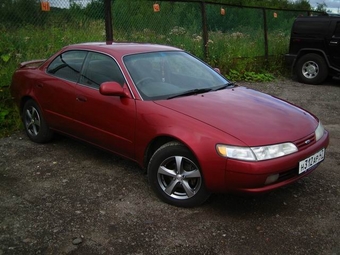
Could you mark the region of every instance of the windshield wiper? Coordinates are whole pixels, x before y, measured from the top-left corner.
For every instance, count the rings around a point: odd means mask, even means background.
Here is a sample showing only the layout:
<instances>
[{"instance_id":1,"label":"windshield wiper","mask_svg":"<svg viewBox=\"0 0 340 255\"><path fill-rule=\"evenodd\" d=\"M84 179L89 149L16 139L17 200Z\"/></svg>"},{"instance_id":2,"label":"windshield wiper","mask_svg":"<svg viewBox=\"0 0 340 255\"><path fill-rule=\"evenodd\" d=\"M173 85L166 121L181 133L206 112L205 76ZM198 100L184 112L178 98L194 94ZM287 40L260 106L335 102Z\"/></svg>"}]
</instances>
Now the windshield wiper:
<instances>
[{"instance_id":1,"label":"windshield wiper","mask_svg":"<svg viewBox=\"0 0 340 255\"><path fill-rule=\"evenodd\" d=\"M166 99L171 99L173 98L186 96L198 94L205 93L213 90L210 88L202 88L200 89L194 89L183 92L169 97Z\"/></svg>"},{"instance_id":2,"label":"windshield wiper","mask_svg":"<svg viewBox=\"0 0 340 255\"><path fill-rule=\"evenodd\" d=\"M231 87L233 87L238 86L236 84L232 83L229 83L222 85L212 90L212 91L216 91Z\"/></svg>"}]
</instances>

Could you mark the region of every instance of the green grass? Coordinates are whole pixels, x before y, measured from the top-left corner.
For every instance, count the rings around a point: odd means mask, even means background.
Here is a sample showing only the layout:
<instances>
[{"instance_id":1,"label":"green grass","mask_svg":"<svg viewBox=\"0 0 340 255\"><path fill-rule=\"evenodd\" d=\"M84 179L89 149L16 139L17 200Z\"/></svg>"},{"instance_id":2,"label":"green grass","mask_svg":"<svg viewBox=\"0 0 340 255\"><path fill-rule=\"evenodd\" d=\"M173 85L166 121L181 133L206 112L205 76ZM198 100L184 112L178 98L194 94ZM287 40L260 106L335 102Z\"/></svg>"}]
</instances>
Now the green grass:
<instances>
[{"instance_id":1,"label":"green grass","mask_svg":"<svg viewBox=\"0 0 340 255\"><path fill-rule=\"evenodd\" d=\"M11 98L8 87L3 87L5 88L0 88L0 137L2 137L6 136L10 134L14 131L19 129L21 126L20 115Z\"/></svg>"},{"instance_id":2,"label":"green grass","mask_svg":"<svg viewBox=\"0 0 340 255\"><path fill-rule=\"evenodd\" d=\"M26 26L10 29L0 24L0 137L6 136L15 130L21 127L19 115L12 102L8 87L10 84L12 75L19 63L28 60L47 58L64 46L75 43L105 40L104 21L90 21L74 25L48 26L42 27ZM269 62L255 56L264 56L264 40L262 31L251 31L243 28L229 33L215 32L209 32L208 53L209 57L207 61L210 65L221 68L222 73L234 80L267 81L280 74L283 65L282 56L288 49L289 36L279 32L272 31L268 37L270 54L278 55ZM140 31L114 30L114 37L116 41L129 41L167 44L184 49L200 58L204 59L203 42L200 31L189 31L180 27L174 27L169 31L163 34L147 29Z\"/></svg>"}]
</instances>

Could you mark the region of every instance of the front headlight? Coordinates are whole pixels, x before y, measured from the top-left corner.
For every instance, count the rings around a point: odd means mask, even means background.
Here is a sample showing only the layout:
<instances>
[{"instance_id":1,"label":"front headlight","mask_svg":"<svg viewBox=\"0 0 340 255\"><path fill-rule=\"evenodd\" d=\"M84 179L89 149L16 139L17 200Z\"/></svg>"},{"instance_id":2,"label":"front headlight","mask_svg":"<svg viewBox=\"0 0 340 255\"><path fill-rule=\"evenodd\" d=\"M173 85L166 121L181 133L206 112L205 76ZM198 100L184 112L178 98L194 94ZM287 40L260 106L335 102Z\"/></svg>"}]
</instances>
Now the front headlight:
<instances>
[{"instance_id":1,"label":"front headlight","mask_svg":"<svg viewBox=\"0 0 340 255\"><path fill-rule=\"evenodd\" d=\"M291 154L292 153L296 152L298 150L296 146L292 143L285 143L281 144L273 145L268 146L254 147L251 148L254 153L255 153L257 160L264 160L276 158Z\"/></svg>"},{"instance_id":2,"label":"front headlight","mask_svg":"<svg viewBox=\"0 0 340 255\"><path fill-rule=\"evenodd\" d=\"M219 155L224 157L242 160L251 161L256 161L255 155L254 154L249 147L243 147L231 146L227 145L217 144L216 147L216 149Z\"/></svg>"},{"instance_id":3,"label":"front headlight","mask_svg":"<svg viewBox=\"0 0 340 255\"><path fill-rule=\"evenodd\" d=\"M266 146L254 147L241 147L233 146L218 144L216 147L218 154L224 157L248 161L258 161L272 159L288 155L297 151L297 147L291 143L285 143L279 144Z\"/></svg>"},{"instance_id":4,"label":"front headlight","mask_svg":"<svg viewBox=\"0 0 340 255\"><path fill-rule=\"evenodd\" d=\"M320 140L321 138L324 134L324 128L322 124L321 123L320 121L317 128L315 131L315 135L316 141Z\"/></svg>"}]
</instances>

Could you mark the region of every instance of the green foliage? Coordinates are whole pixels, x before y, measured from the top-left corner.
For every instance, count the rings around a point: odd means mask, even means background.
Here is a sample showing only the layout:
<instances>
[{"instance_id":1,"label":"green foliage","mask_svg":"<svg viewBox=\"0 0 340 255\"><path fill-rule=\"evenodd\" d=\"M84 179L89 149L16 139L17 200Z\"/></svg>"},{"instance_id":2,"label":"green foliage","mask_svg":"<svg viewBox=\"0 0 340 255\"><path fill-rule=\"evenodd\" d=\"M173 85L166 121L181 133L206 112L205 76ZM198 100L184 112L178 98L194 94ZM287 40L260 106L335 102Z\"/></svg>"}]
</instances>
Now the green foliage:
<instances>
[{"instance_id":1,"label":"green foliage","mask_svg":"<svg viewBox=\"0 0 340 255\"><path fill-rule=\"evenodd\" d=\"M1 58L5 63L9 61L10 57L11 57L10 54L5 54L1 55Z\"/></svg>"},{"instance_id":2,"label":"green foliage","mask_svg":"<svg viewBox=\"0 0 340 255\"><path fill-rule=\"evenodd\" d=\"M98 20L103 19L104 15L104 6L103 1L99 0L94 0L84 8L84 14L89 18L96 19Z\"/></svg>"},{"instance_id":3,"label":"green foliage","mask_svg":"<svg viewBox=\"0 0 340 255\"><path fill-rule=\"evenodd\" d=\"M246 72L241 72L234 70L231 69L228 75L227 76L230 80L235 81L239 81L258 82L269 82L274 80L275 78L272 74L266 73L260 73L252 72L244 71Z\"/></svg>"},{"instance_id":4,"label":"green foliage","mask_svg":"<svg viewBox=\"0 0 340 255\"><path fill-rule=\"evenodd\" d=\"M317 3L317 7L315 9L316 11L325 12L327 11L327 6L324 2L322 3Z\"/></svg>"},{"instance_id":5,"label":"green foliage","mask_svg":"<svg viewBox=\"0 0 340 255\"><path fill-rule=\"evenodd\" d=\"M3 137L10 134L11 133L15 130L17 130L21 125L20 117L18 112L16 108L15 108L10 96L9 89L7 88L0 88L0 137Z\"/></svg>"},{"instance_id":6,"label":"green foliage","mask_svg":"<svg viewBox=\"0 0 340 255\"><path fill-rule=\"evenodd\" d=\"M16 26L24 24L44 24L46 20L46 15L40 11L40 2L35 0L15 0L17 1L9 0L2 0L0 8L0 23L9 26Z\"/></svg>"},{"instance_id":7,"label":"green foliage","mask_svg":"<svg viewBox=\"0 0 340 255\"><path fill-rule=\"evenodd\" d=\"M284 58L279 55L277 56L269 56L268 60L263 57L245 58L235 58L230 61L227 68L223 69L226 77L232 81L238 81L261 82L267 82L275 80L276 77L285 76L289 76L289 70L286 65Z\"/></svg>"}]
</instances>

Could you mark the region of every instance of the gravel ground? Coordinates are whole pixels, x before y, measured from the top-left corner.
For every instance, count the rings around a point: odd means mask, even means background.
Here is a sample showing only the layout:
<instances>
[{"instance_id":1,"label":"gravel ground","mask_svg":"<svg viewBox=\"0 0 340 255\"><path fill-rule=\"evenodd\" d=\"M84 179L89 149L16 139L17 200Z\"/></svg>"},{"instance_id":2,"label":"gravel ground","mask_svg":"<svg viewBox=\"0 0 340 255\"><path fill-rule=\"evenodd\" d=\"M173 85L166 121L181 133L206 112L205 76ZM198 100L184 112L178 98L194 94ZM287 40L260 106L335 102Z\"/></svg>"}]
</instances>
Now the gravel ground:
<instances>
[{"instance_id":1,"label":"gravel ground","mask_svg":"<svg viewBox=\"0 0 340 255\"><path fill-rule=\"evenodd\" d=\"M280 80L270 83L243 83L241 84L282 98L305 108L316 114L330 132L331 140L324 163L309 176L292 185L264 195L254 197L225 194L215 194L201 207L190 209L177 208L163 203L156 198L149 186L146 177L134 163L65 137L58 137L48 144L40 145L30 142L22 131L0 140L0 255L15 254L158 254L304 254L340 254L340 96L340 81L330 81L320 86L305 85L289 80Z\"/></svg>"}]
</instances>

